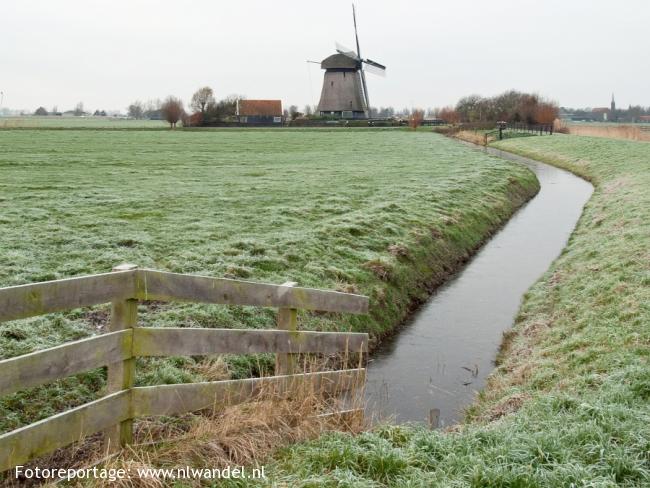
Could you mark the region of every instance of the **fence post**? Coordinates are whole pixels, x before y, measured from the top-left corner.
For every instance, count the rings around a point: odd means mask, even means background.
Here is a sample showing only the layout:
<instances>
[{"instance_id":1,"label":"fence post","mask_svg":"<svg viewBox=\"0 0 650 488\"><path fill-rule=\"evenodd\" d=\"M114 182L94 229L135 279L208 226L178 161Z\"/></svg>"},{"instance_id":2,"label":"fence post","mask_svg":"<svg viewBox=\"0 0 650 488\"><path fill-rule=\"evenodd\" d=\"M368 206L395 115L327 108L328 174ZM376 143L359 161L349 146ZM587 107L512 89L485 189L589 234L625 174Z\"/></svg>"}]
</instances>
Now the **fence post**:
<instances>
[{"instance_id":1,"label":"fence post","mask_svg":"<svg viewBox=\"0 0 650 488\"><path fill-rule=\"evenodd\" d=\"M297 330L297 309L293 308L287 308L283 307L278 309L277 324L277 328L281 330L286 330L293 331ZM287 375L294 374L296 365L296 354L280 353L276 354L275 375ZM288 287L293 287L298 284L295 282L286 282L281 286Z\"/></svg>"},{"instance_id":2,"label":"fence post","mask_svg":"<svg viewBox=\"0 0 650 488\"><path fill-rule=\"evenodd\" d=\"M128 351L130 357L122 361L108 365L107 370L107 393L111 394L134 386L135 369L135 359L131 355L131 351ZM111 314L109 331L113 332L135 327L137 323L137 299L132 299L113 301L111 305ZM107 450L113 452L132 442L133 426L133 419L128 419L106 429L104 442ZM112 271L125 271L137 269L138 265L128 264L124 264L114 267Z\"/></svg>"}]
</instances>

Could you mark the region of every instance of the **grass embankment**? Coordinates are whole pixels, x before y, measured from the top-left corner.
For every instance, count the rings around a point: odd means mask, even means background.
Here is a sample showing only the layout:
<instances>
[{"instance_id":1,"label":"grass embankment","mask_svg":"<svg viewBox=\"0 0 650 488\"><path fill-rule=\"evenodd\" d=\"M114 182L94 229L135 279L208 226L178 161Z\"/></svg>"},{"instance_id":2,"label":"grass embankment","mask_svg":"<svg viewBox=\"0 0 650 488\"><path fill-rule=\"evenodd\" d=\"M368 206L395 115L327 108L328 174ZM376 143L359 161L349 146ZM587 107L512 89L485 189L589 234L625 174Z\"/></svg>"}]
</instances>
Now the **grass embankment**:
<instances>
[{"instance_id":1,"label":"grass embankment","mask_svg":"<svg viewBox=\"0 0 650 488\"><path fill-rule=\"evenodd\" d=\"M299 313L299 327L303 329L368 331L375 340L389 332L407 316L414 302L421 300L537 190L535 175L514 164L497 160L430 133L393 130L279 131L0 131L0 247L0 285L5 286L107 271L116 264L128 262L156 269L281 283L290 280L308 286L367 294L372 298L370 316ZM0 358L6 358L105 331L109 307L101 307L0 324ZM0 432L92 399L104 386L104 372L99 370L60 382L0 399ZM152 303L140 305L140 324L161 326L267 328L275 325L275 310L240 307ZM214 362L200 358L173 358L138 362L136 383L142 385L207 380L223 375L223 368L213 368ZM272 365L271 356L227 358L231 376L251 376Z\"/></svg>"},{"instance_id":2,"label":"grass embankment","mask_svg":"<svg viewBox=\"0 0 650 488\"><path fill-rule=\"evenodd\" d=\"M420 428L388 426L355 437L333 433L310 443L293 446L276 457L271 479L293 486L459 486L544 487L567 486L649 486L650 475L650 144L559 135L501 141L497 147L564 167L592 181L597 188L564 252L526 295L514 329L506 336L497 368L464 425L451 432L431 432Z\"/></svg>"}]
</instances>

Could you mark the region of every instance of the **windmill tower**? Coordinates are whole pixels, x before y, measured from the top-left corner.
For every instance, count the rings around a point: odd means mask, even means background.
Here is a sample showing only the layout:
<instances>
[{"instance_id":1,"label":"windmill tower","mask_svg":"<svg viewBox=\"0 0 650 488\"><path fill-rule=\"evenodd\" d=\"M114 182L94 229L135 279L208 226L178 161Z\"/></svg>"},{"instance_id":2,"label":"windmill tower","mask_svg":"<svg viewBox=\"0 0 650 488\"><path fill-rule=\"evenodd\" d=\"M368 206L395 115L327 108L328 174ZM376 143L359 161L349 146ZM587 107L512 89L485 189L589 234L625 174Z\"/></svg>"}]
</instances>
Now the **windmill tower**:
<instances>
[{"instance_id":1,"label":"windmill tower","mask_svg":"<svg viewBox=\"0 0 650 488\"><path fill-rule=\"evenodd\" d=\"M324 78L318 110L321 116L331 116L349 119L359 119L368 118L370 104L365 74L365 70L384 77L386 67L374 61L361 57L357 29L355 8L353 4L353 17L356 45L356 52L336 43L337 53L325 58L321 63L321 68L325 70Z\"/></svg>"}]
</instances>

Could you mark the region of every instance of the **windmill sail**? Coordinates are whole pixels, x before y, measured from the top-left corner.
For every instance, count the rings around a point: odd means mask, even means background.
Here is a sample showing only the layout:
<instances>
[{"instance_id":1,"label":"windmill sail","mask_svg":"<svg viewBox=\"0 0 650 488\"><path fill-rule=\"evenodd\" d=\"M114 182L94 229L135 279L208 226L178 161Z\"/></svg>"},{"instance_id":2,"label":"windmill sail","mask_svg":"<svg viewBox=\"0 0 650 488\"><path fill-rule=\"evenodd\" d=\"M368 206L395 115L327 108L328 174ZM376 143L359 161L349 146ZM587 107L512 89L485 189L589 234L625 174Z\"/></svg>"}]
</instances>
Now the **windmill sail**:
<instances>
[{"instance_id":1,"label":"windmill sail","mask_svg":"<svg viewBox=\"0 0 650 488\"><path fill-rule=\"evenodd\" d=\"M378 69L379 70L386 70L386 66L369 59L364 59L363 62Z\"/></svg>"},{"instance_id":2,"label":"windmill sail","mask_svg":"<svg viewBox=\"0 0 650 488\"><path fill-rule=\"evenodd\" d=\"M335 43L336 47L336 51L341 54L343 54L355 60L359 60L359 58L355 52L355 51L337 42Z\"/></svg>"},{"instance_id":3,"label":"windmill sail","mask_svg":"<svg viewBox=\"0 0 650 488\"><path fill-rule=\"evenodd\" d=\"M360 74L362 82L363 94L365 101L365 107L366 117L370 116L369 115L370 107L369 98L365 74L362 63L360 70ZM357 50L357 59L361 60L360 44L359 41L357 29L356 12L354 4L352 4L353 16L353 20L355 33L355 37Z\"/></svg>"},{"instance_id":4,"label":"windmill sail","mask_svg":"<svg viewBox=\"0 0 650 488\"><path fill-rule=\"evenodd\" d=\"M376 75L380 76L385 77L386 73L386 72L385 68L381 67L383 68L378 67L373 64L366 63L365 70Z\"/></svg>"}]
</instances>

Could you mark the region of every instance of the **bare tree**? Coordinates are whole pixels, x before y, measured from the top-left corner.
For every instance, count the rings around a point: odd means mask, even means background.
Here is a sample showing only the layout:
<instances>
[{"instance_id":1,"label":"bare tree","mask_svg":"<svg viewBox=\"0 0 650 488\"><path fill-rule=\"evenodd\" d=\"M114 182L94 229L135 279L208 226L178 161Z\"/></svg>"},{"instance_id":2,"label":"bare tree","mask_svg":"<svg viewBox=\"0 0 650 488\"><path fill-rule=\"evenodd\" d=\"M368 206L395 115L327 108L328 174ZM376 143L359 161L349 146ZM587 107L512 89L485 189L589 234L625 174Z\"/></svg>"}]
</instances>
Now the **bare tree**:
<instances>
[{"instance_id":1,"label":"bare tree","mask_svg":"<svg viewBox=\"0 0 650 488\"><path fill-rule=\"evenodd\" d=\"M213 93L213 91L210 87L206 86L197 90L192 97L191 101L190 106L193 110L205 114L207 106L215 103L215 99Z\"/></svg>"},{"instance_id":2,"label":"bare tree","mask_svg":"<svg viewBox=\"0 0 650 488\"><path fill-rule=\"evenodd\" d=\"M159 99L154 99L152 100L148 100L143 106L143 116L150 119L161 120L162 118L161 111L161 107L163 102Z\"/></svg>"},{"instance_id":3,"label":"bare tree","mask_svg":"<svg viewBox=\"0 0 650 488\"><path fill-rule=\"evenodd\" d=\"M79 116L84 115L84 106L83 102L79 102L76 106L73 113L74 113L75 116Z\"/></svg>"},{"instance_id":4,"label":"bare tree","mask_svg":"<svg viewBox=\"0 0 650 488\"><path fill-rule=\"evenodd\" d=\"M540 101L535 109L534 116L536 123L541 124L552 124L559 116L559 106L554 102Z\"/></svg>"},{"instance_id":5,"label":"bare tree","mask_svg":"<svg viewBox=\"0 0 650 488\"><path fill-rule=\"evenodd\" d=\"M413 130L417 130L418 127L421 126L424 119L424 111L421 109L413 109L409 117L409 125Z\"/></svg>"},{"instance_id":6,"label":"bare tree","mask_svg":"<svg viewBox=\"0 0 650 488\"><path fill-rule=\"evenodd\" d=\"M298 111L298 107L295 105L291 105L288 110L289 110L289 113L291 120L295 120L297 118L302 117L303 114L302 113Z\"/></svg>"},{"instance_id":7,"label":"bare tree","mask_svg":"<svg viewBox=\"0 0 650 488\"><path fill-rule=\"evenodd\" d=\"M460 116L452 106L442 107L439 112L438 117L448 124L457 124L460 120Z\"/></svg>"},{"instance_id":8,"label":"bare tree","mask_svg":"<svg viewBox=\"0 0 650 488\"><path fill-rule=\"evenodd\" d=\"M183 117L184 111L183 104L181 100L172 96L168 96L162 104L161 109L162 117L170 124L170 128L173 129L175 128L178 121Z\"/></svg>"},{"instance_id":9,"label":"bare tree","mask_svg":"<svg viewBox=\"0 0 650 488\"><path fill-rule=\"evenodd\" d=\"M130 104L127 110L129 118L130 117L136 119L142 119L144 116L144 108L142 102L138 101L133 102L135 103Z\"/></svg>"}]
</instances>

